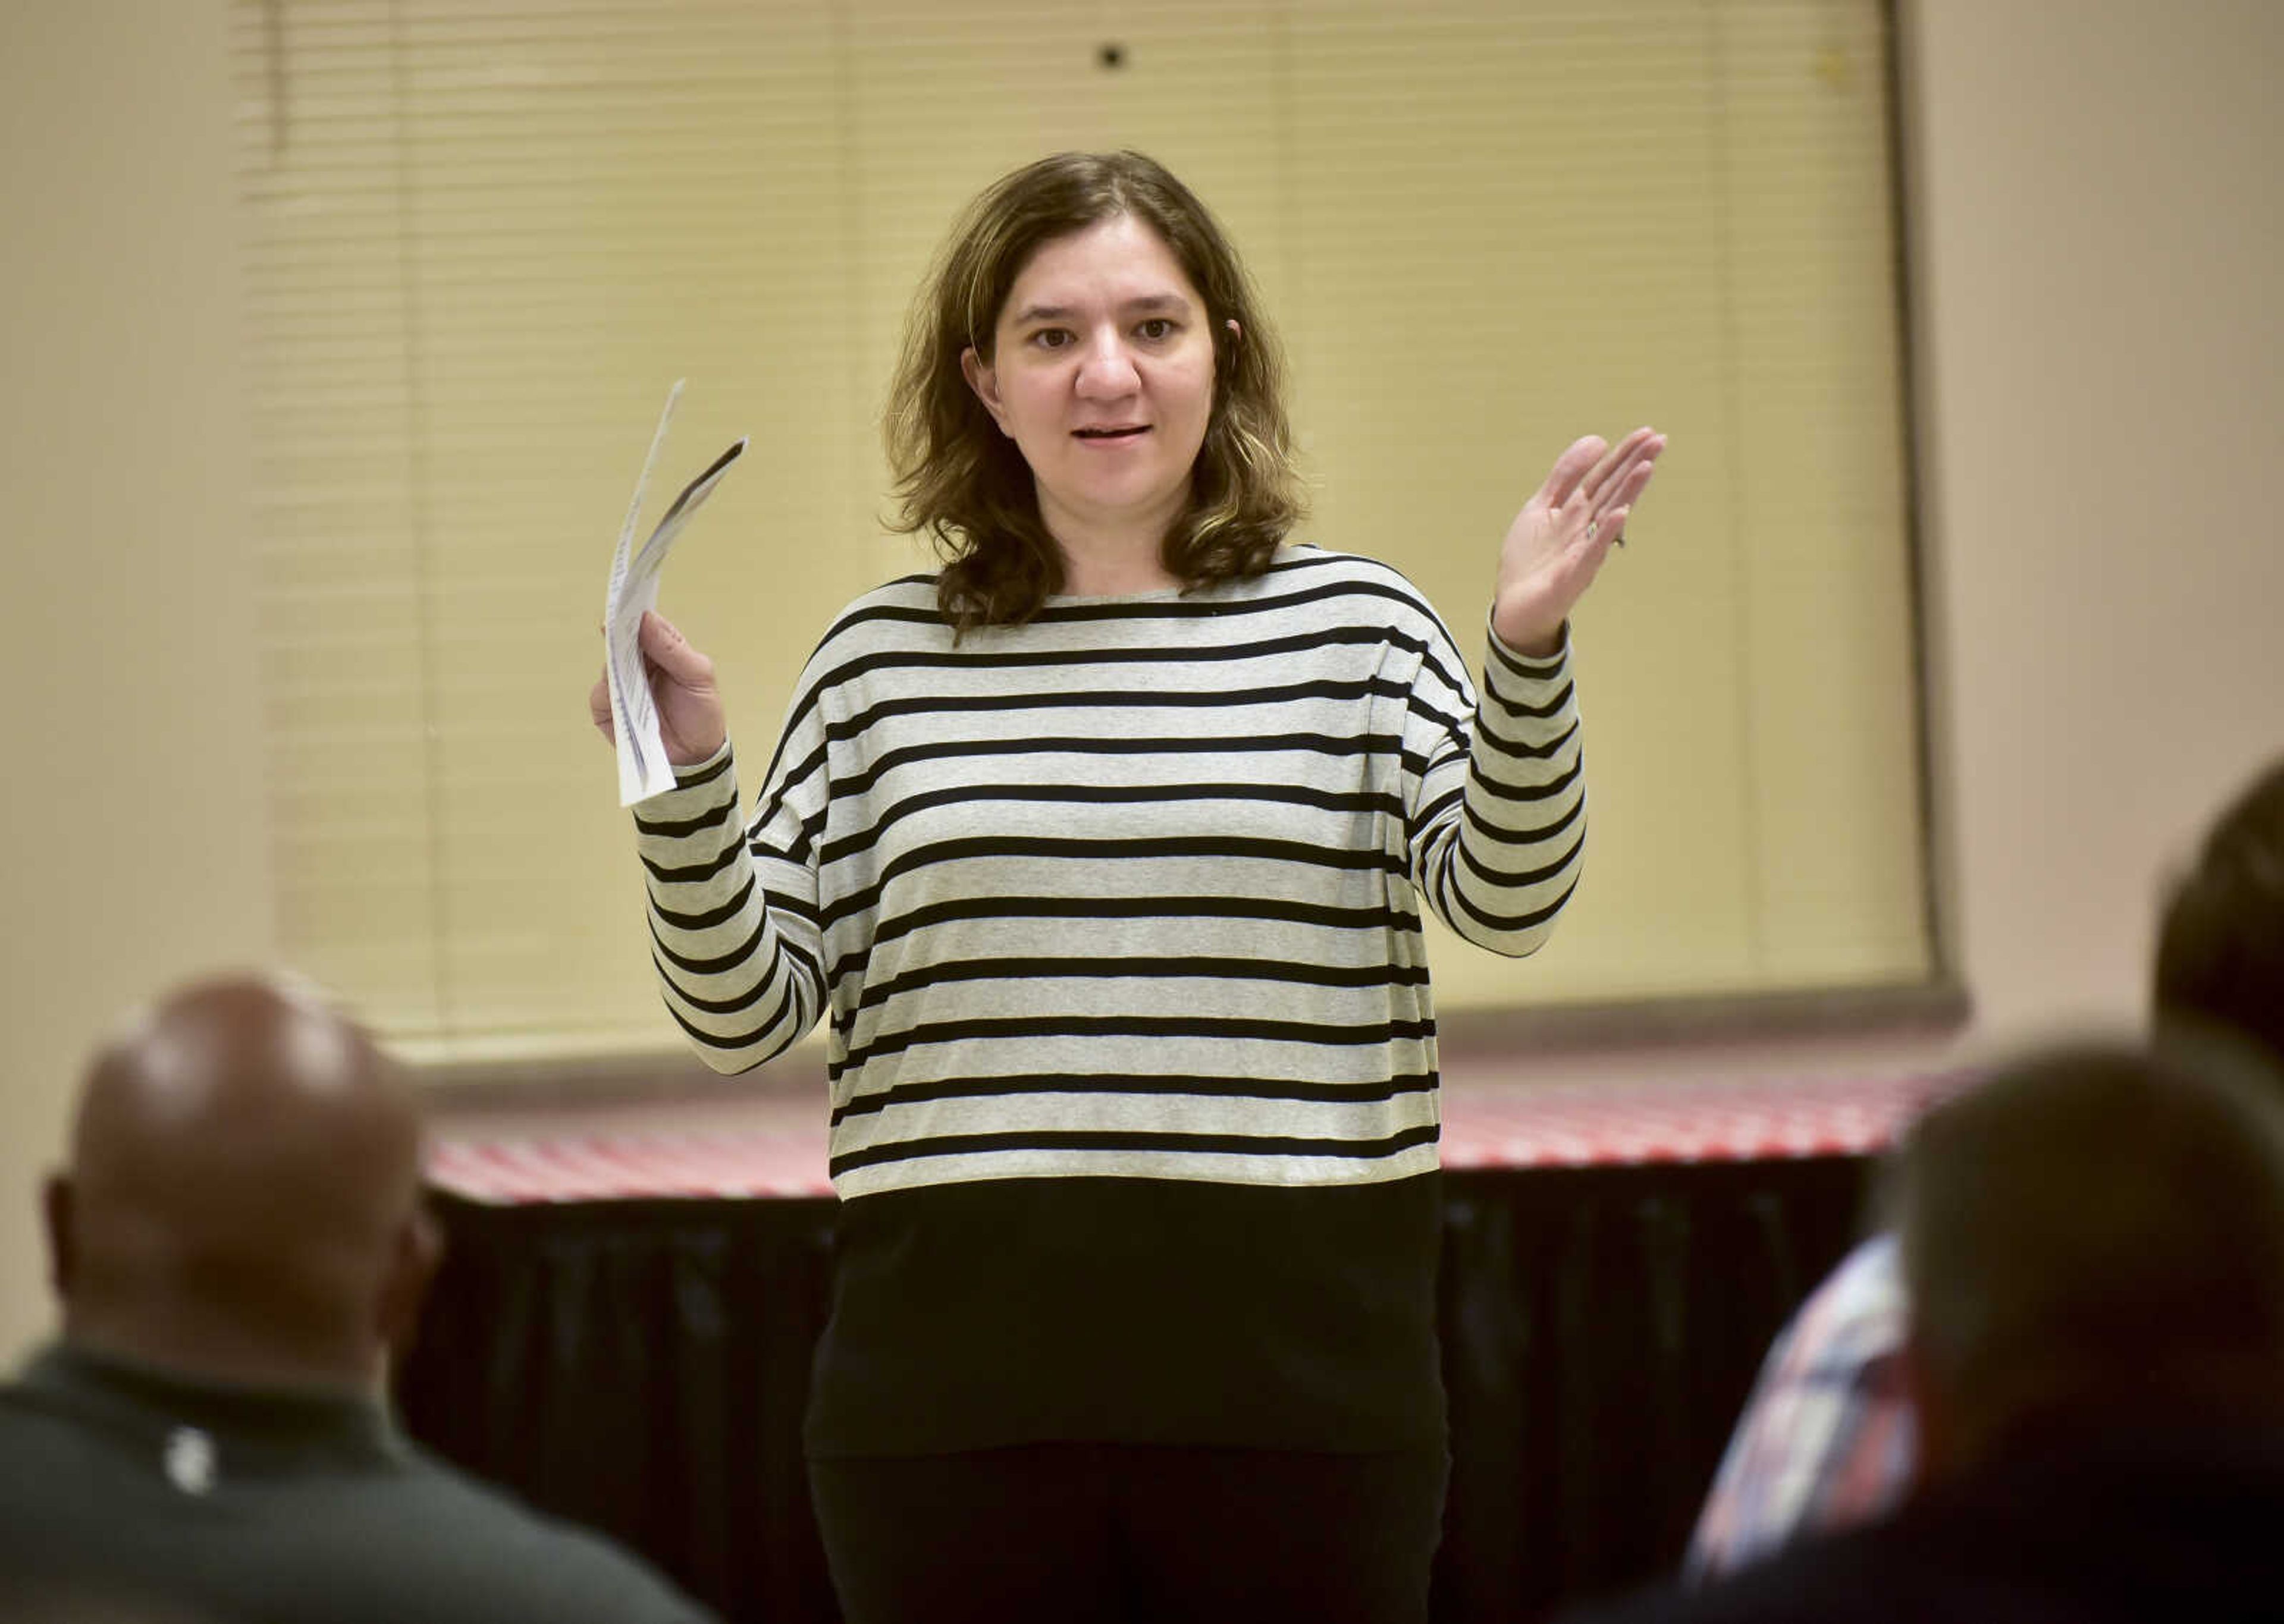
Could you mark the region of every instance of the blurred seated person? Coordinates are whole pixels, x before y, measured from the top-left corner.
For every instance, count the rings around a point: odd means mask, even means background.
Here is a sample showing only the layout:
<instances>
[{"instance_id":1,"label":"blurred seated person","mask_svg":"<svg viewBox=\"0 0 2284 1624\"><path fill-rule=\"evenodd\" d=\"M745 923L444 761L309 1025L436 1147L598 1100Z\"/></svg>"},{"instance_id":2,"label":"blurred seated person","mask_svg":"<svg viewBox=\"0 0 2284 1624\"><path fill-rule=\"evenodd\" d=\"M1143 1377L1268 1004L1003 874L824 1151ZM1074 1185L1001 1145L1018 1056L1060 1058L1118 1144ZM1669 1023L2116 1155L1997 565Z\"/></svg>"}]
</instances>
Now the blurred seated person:
<instances>
[{"instance_id":1,"label":"blurred seated person","mask_svg":"<svg viewBox=\"0 0 2284 1624\"><path fill-rule=\"evenodd\" d=\"M62 1330L0 1394L0 1592L39 1618L449 1623L528 1620L692 1624L708 1616L642 1564L597 1537L548 1520L428 1456L396 1430L383 1400L387 1356L411 1332L440 1246L420 1205L421 1131L412 1087L362 1031L302 991L270 980L226 978L186 988L137 1017L95 1058L78 1105L68 1170L49 1182L45 1211Z\"/></svg>"},{"instance_id":2,"label":"blurred seated person","mask_svg":"<svg viewBox=\"0 0 2284 1624\"><path fill-rule=\"evenodd\" d=\"M2274 1619L2284 1604L2284 1082L2243 1049L2176 1037L2150 1050L2090 1045L2045 1051L1932 1110L1912 1131L1894 1168L1890 1211L1911 1313L1900 1362L1919 1422L1920 1478L1901 1506L1881 1519L1807 1540L1694 1590L1678 1587L1597 1617L1605 1624L1803 1620L2033 1620L2046 1624Z\"/></svg>"},{"instance_id":3,"label":"blurred seated person","mask_svg":"<svg viewBox=\"0 0 2284 1624\"><path fill-rule=\"evenodd\" d=\"M1848 1527L1890 1510L1910 1486L1918 1429L1900 1364L1906 1321L1905 1294L1894 1237L1880 1234L1860 1245L1808 1300L1772 1346L1725 1456L1692 1542L1686 1571L1700 1581L1758 1560L1797 1535ZM2263 772L2213 823L2192 870L2173 890L2161 921L2153 988L2154 1017L2159 1030L2201 1029L2264 1050L2284 1066L2284 759Z\"/></svg>"}]
</instances>

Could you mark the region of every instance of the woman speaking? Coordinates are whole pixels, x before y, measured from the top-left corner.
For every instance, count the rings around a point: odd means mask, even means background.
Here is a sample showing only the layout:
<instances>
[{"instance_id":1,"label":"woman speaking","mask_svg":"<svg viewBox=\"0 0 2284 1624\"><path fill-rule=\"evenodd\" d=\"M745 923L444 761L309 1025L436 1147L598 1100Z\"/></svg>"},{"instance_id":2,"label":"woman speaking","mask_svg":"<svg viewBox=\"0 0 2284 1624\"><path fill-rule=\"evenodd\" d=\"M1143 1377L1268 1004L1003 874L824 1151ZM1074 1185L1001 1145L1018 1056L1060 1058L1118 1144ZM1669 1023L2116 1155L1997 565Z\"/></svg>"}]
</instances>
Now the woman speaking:
<instances>
[{"instance_id":1,"label":"woman speaking","mask_svg":"<svg viewBox=\"0 0 2284 1624\"><path fill-rule=\"evenodd\" d=\"M748 817L708 660L654 615L640 638L677 786L635 808L658 975L669 1011L714 1067L749 1068L828 1019L832 1175L842 1203L833 1313L817 1350L806 1437L818 1526L852 1621L1114 1618L1424 1620L1446 1467L1433 1286L1438 1245L1436 1043L1420 909L1480 946L1519 956L1544 941L1578 878L1586 813L1566 623L1650 479L1664 440L1647 429L1564 450L1499 547L1479 694L1454 639L1414 588L1385 564L1301 544L1279 344L1232 248L1199 199L1154 161L1129 153L1052 156L1002 178L967 208L916 304L887 416L903 527L935 538L945 565L869 592L834 620L806 666Z\"/></svg>"}]
</instances>

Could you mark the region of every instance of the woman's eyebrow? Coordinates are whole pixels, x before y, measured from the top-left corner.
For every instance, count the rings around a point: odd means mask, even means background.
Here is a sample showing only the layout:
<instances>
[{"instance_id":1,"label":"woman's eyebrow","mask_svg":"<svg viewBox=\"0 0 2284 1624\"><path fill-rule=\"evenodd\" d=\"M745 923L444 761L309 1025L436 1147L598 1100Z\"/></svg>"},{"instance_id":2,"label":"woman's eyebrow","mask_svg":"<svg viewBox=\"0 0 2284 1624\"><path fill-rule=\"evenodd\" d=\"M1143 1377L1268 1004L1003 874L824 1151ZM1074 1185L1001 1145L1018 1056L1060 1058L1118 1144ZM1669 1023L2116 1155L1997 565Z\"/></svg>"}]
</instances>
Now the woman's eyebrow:
<instances>
[{"instance_id":1,"label":"woman's eyebrow","mask_svg":"<svg viewBox=\"0 0 2284 1624\"><path fill-rule=\"evenodd\" d=\"M1180 294L1169 292L1139 296L1122 302L1119 308L1122 315L1181 314L1189 311L1190 302ZM1036 304L1025 308L1011 318L1013 324L1020 325L1040 322L1073 320L1079 313L1074 306Z\"/></svg>"}]
</instances>

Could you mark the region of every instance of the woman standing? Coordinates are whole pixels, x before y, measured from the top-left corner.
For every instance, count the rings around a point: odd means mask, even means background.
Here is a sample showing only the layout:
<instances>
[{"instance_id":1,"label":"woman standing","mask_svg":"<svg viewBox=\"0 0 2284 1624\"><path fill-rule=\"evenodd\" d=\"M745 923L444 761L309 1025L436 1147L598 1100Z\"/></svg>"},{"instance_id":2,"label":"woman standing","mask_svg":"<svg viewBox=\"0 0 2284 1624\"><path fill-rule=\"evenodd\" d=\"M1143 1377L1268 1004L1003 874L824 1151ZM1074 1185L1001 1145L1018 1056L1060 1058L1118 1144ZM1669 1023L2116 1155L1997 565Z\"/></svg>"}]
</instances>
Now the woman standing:
<instances>
[{"instance_id":1,"label":"woman standing","mask_svg":"<svg viewBox=\"0 0 2284 1624\"><path fill-rule=\"evenodd\" d=\"M807 666L751 819L741 806L710 662L654 616L641 634L678 786L637 808L658 970L669 1011L717 1069L757 1065L829 1016L833 1176L843 1204L833 1317L818 1349L807 1439L817 1515L843 1607L853 1620L1117 1617L1423 1620L1446 1472L1433 1292L1438 1237L1436 1052L1420 906L1492 950L1520 956L1540 944L1577 880L1585 812L1566 626L1664 447L1650 430L1568 449L1499 550L1481 702L1451 635L1395 570L1289 542L1298 509L1276 343L1234 253L1198 199L1151 160L1127 153L1054 156L1006 176L970 206L916 308L888 420L906 527L933 534L949 563L862 597L833 623Z\"/></svg>"}]
</instances>

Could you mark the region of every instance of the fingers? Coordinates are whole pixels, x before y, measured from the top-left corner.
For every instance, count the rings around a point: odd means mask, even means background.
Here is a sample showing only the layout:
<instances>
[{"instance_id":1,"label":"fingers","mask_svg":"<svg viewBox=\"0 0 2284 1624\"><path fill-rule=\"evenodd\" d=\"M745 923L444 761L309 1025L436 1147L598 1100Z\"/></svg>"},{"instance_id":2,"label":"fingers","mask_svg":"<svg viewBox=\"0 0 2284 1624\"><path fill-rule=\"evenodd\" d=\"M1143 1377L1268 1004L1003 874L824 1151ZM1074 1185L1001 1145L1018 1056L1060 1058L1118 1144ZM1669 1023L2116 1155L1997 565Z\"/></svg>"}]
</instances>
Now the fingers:
<instances>
[{"instance_id":1,"label":"fingers","mask_svg":"<svg viewBox=\"0 0 2284 1624\"><path fill-rule=\"evenodd\" d=\"M1631 505L1647 482L1647 473L1666 445L1665 437L1647 425L1635 429L1614 446L1592 434L1574 441L1560 457L1534 499L1546 507L1560 509L1582 499L1584 511L1598 524L1608 522L1608 517L1617 507Z\"/></svg>"},{"instance_id":2,"label":"fingers","mask_svg":"<svg viewBox=\"0 0 2284 1624\"><path fill-rule=\"evenodd\" d=\"M1621 509L1631 509L1647 488L1654 472L1654 458L1646 457L1623 472L1605 488L1597 504L1598 516L1608 523L1607 516Z\"/></svg>"},{"instance_id":3,"label":"fingers","mask_svg":"<svg viewBox=\"0 0 2284 1624\"><path fill-rule=\"evenodd\" d=\"M1613 482L1640 457L1644 450L1655 437L1653 430L1645 426L1636 429L1603 454L1580 481L1580 493L1588 498L1599 502Z\"/></svg>"},{"instance_id":4,"label":"fingers","mask_svg":"<svg viewBox=\"0 0 2284 1624\"><path fill-rule=\"evenodd\" d=\"M1589 481L1582 481L1581 491L1589 522L1598 538L1622 539L1623 525L1653 477L1657 458L1666 444L1664 437L1646 429L1636 431L1607 462L1607 470L1597 468L1602 480L1591 499L1584 496Z\"/></svg>"},{"instance_id":5,"label":"fingers","mask_svg":"<svg viewBox=\"0 0 2284 1624\"><path fill-rule=\"evenodd\" d=\"M1560 507L1568 503L1574 492L1607 451L1607 442L1598 436L1586 435L1575 441L1559 457L1534 499L1549 507Z\"/></svg>"},{"instance_id":6,"label":"fingers","mask_svg":"<svg viewBox=\"0 0 2284 1624\"><path fill-rule=\"evenodd\" d=\"M606 740L615 746L615 732L606 675L598 679L591 691L590 697L591 720Z\"/></svg>"},{"instance_id":7,"label":"fingers","mask_svg":"<svg viewBox=\"0 0 2284 1624\"><path fill-rule=\"evenodd\" d=\"M1652 463L1665 446L1664 437L1646 426L1633 431L1607 454L1581 482L1580 493L1606 511L1618 501L1618 493L1636 471Z\"/></svg>"},{"instance_id":8,"label":"fingers","mask_svg":"<svg viewBox=\"0 0 2284 1624\"><path fill-rule=\"evenodd\" d=\"M692 645L662 616L652 610L644 613L638 634L641 649L647 661L660 668L670 680L687 687L702 687L711 683L714 672L713 661Z\"/></svg>"}]
</instances>

